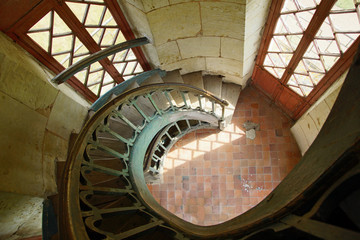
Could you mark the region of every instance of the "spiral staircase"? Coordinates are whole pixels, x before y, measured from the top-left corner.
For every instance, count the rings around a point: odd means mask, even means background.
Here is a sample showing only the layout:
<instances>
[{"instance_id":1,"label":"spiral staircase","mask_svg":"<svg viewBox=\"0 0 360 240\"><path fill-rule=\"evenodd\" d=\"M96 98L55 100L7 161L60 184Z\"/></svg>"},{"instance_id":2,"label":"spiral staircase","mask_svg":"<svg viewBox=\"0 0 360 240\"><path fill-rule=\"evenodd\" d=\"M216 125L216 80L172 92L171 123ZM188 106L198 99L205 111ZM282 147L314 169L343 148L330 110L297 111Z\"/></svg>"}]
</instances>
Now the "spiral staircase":
<instances>
[{"instance_id":1,"label":"spiral staircase","mask_svg":"<svg viewBox=\"0 0 360 240\"><path fill-rule=\"evenodd\" d=\"M166 72L156 69L142 74L115 87L94 103L89 114L91 116L78 136L69 154L64 171L60 193L59 226L61 239L286 239L291 235L295 239L338 239L339 233L343 239L360 239L359 231L338 226L333 223L329 224L332 214L324 210L335 210L343 199L331 197L345 180L355 182L359 178L358 143L340 157L347 160L334 160L332 167L311 175L311 171L300 178L297 173L303 171L307 163L301 163L279 187L255 208L240 216L221 224L206 227L192 224L177 217L159 205L148 190L146 183L161 173L161 167L167 153L178 139L192 131L205 128L216 128L223 129L231 119L241 88L234 84L223 82L221 76L205 75L200 71L183 75L177 70ZM146 38L121 44L102 51L74 65L57 76L53 81L60 83L90 64L118 51L146 43ZM350 196L352 191L348 189L344 196ZM330 228L326 234L321 228ZM339 173L345 174L339 178ZM326 183L327 188L322 187Z\"/></svg>"}]
</instances>

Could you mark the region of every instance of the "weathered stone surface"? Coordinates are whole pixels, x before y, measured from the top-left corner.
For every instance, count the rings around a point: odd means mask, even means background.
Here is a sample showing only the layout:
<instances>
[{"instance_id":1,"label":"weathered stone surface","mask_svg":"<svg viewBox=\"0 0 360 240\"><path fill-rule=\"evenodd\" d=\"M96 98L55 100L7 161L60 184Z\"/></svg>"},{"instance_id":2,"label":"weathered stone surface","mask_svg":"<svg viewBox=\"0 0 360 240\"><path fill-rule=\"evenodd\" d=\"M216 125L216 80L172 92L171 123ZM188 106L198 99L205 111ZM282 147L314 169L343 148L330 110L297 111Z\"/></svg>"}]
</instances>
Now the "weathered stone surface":
<instances>
[{"instance_id":1,"label":"weathered stone surface","mask_svg":"<svg viewBox=\"0 0 360 240\"><path fill-rule=\"evenodd\" d=\"M158 8L164 7L169 5L169 1L167 0L143 0L143 5L145 12L148 12Z\"/></svg>"},{"instance_id":2,"label":"weathered stone surface","mask_svg":"<svg viewBox=\"0 0 360 240\"><path fill-rule=\"evenodd\" d=\"M309 114L312 120L313 120L318 131L320 131L327 118L327 117L329 114L331 109L330 109L326 103L327 102L321 101L316 107L315 111L311 111Z\"/></svg>"},{"instance_id":3,"label":"weathered stone surface","mask_svg":"<svg viewBox=\"0 0 360 240\"><path fill-rule=\"evenodd\" d=\"M228 38L221 38L221 57L225 58L234 59L240 61L244 60L243 59L244 49L244 41L236 39Z\"/></svg>"},{"instance_id":4,"label":"weathered stone surface","mask_svg":"<svg viewBox=\"0 0 360 240\"><path fill-rule=\"evenodd\" d=\"M42 185L43 187L42 168L42 147L47 118L0 92L0 133L0 144L2 147L2 151L0 151L0 162L1 166L0 173L0 190L3 191L39 196L43 196Z\"/></svg>"},{"instance_id":5,"label":"weathered stone surface","mask_svg":"<svg viewBox=\"0 0 360 240\"><path fill-rule=\"evenodd\" d=\"M43 171L44 179L48 179L44 183L44 187L45 195L52 195L57 193L56 176L56 161L66 161L68 149L68 141L64 140L64 139L59 137L48 131L45 131L44 139L43 160Z\"/></svg>"},{"instance_id":6,"label":"weathered stone surface","mask_svg":"<svg viewBox=\"0 0 360 240\"><path fill-rule=\"evenodd\" d=\"M155 44L158 46L166 42L180 38L192 37L197 35L201 29L200 20L199 3L183 3L185 4L180 4L166 7L158 9L148 13L147 15L149 22L154 38Z\"/></svg>"},{"instance_id":7,"label":"weathered stone surface","mask_svg":"<svg viewBox=\"0 0 360 240\"><path fill-rule=\"evenodd\" d=\"M198 71L198 69L205 69L205 58L188 58L190 59L185 59L171 64L165 65L162 68L165 70L170 71L172 70L181 68L180 73L183 74L189 73L191 72Z\"/></svg>"},{"instance_id":8,"label":"weathered stone surface","mask_svg":"<svg viewBox=\"0 0 360 240\"><path fill-rule=\"evenodd\" d=\"M117 1L124 4L120 4L120 6L124 6L125 4L126 3L132 5L142 11L144 11L144 9L143 5L142 0L119 0Z\"/></svg>"},{"instance_id":9,"label":"weathered stone surface","mask_svg":"<svg viewBox=\"0 0 360 240\"><path fill-rule=\"evenodd\" d=\"M232 75L241 77L242 73L241 68L242 62L230 59L222 58L206 58L206 70L217 74L224 75Z\"/></svg>"},{"instance_id":10,"label":"weathered stone surface","mask_svg":"<svg viewBox=\"0 0 360 240\"><path fill-rule=\"evenodd\" d=\"M74 103L72 99L68 97L63 93L59 92L59 94L56 100L50 115L47 126L48 130L60 136L65 139L69 139L71 132L79 132L83 125L85 119L87 115L87 109L80 105Z\"/></svg>"},{"instance_id":11,"label":"weathered stone surface","mask_svg":"<svg viewBox=\"0 0 360 240\"><path fill-rule=\"evenodd\" d=\"M194 37L196 38L191 38L181 39L177 40L181 54L182 58L186 58L199 57L203 56L206 57L219 57L220 55L220 38L218 37Z\"/></svg>"},{"instance_id":12,"label":"weathered stone surface","mask_svg":"<svg viewBox=\"0 0 360 240\"><path fill-rule=\"evenodd\" d=\"M147 37L150 41L152 43L154 42L152 33L149 24L146 14L143 9L142 0L119 0L120 4L125 15L133 31L134 35L138 38L143 37ZM141 47L145 55L149 62L153 67L157 67L160 65L156 48L153 44L152 44L147 44Z\"/></svg>"},{"instance_id":13,"label":"weathered stone surface","mask_svg":"<svg viewBox=\"0 0 360 240\"><path fill-rule=\"evenodd\" d=\"M230 37L240 39L244 39L245 21L245 5L241 4L234 3L214 2L200 2L201 8L202 25L203 35L207 36Z\"/></svg>"},{"instance_id":14,"label":"weathered stone surface","mask_svg":"<svg viewBox=\"0 0 360 240\"><path fill-rule=\"evenodd\" d=\"M42 225L42 220L41 216L42 212L42 205L43 199L41 198L17 194L4 192L0 192L0 239L20 239L33 236L37 236L41 235Z\"/></svg>"},{"instance_id":15,"label":"weathered stone surface","mask_svg":"<svg viewBox=\"0 0 360 240\"><path fill-rule=\"evenodd\" d=\"M177 44L176 41L173 41L163 44L157 48L160 62L161 65L166 65L177 61L181 59L179 49Z\"/></svg>"},{"instance_id":16,"label":"weathered stone surface","mask_svg":"<svg viewBox=\"0 0 360 240\"><path fill-rule=\"evenodd\" d=\"M28 71L25 60L21 62L12 59L18 50L17 48L14 48L14 53L8 53L11 55L7 55L7 51L0 52L0 91L6 92L6 93L34 110L39 109L40 112L46 115L46 109L51 107L56 97L58 90L48 83L48 77L43 73L35 75L34 71ZM0 38L0 43L6 45L9 43ZM41 92L43 94L33 94Z\"/></svg>"}]
</instances>

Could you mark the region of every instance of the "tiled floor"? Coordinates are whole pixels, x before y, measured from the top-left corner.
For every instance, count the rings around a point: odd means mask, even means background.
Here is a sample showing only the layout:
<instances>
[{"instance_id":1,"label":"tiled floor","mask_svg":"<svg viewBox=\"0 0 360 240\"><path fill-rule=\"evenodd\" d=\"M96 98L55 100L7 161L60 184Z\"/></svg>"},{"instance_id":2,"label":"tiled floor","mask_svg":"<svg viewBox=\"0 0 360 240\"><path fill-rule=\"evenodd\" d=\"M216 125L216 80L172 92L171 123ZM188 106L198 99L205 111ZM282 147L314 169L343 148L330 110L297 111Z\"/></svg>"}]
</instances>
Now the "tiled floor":
<instances>
[{"instance_id":1,"label":"tiled floor","mask_svg":"<svg viewBox=\"0 0 360 240\"><path fill-rule=\"evenodd\" d=\"M163 184L154 184L149 187L154 197L164 207L181 218L198 225L213 225L230 219L250 209L266 197L279 183L295 165L299 160L301 156L296 143L290 132L291 121L283 114L255 89L248 87L241 93L232 122L224 131L212 130L198 130L187 135L174 145L167 157L164 167ZM260 124L260 130L256 132L256 137L253 141L245 137L245 130L242 125L247 120Z\"/></svg>"}]
</instances>

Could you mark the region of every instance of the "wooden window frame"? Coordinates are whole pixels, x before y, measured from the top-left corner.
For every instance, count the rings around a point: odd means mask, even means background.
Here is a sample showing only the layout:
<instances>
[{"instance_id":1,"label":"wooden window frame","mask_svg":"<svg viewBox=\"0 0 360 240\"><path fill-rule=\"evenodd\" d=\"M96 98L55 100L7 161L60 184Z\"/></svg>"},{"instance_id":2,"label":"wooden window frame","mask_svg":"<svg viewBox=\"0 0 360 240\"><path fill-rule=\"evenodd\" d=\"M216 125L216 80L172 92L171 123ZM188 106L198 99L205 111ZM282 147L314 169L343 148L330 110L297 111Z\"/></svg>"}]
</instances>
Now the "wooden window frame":
<instances>
[{"instance_id":1,"label":"wooden window frame","mask_svg":"<svg viewBox=\"0 0 360 240\"><path fill-rule=\"evenodd\" d=\"M34 0L20 7L14 6L17 1L6 0L2 3L3 11L7 15L3 17L16 18L8 20L5 24L0 25L1 30L13 39L17 43L37 59L50 70L56 74L66 69L33 40L27 34L30 28L51 11L54 10L68 26L79 40L84 44L91 54L101 50L100 46L98 45L67 5L64 0ZM115 21L119 27L126 40L131 40L136 38L130 27L116 0L103 0L106 6L112 14ZM94 102L98 97L78 80L74 75L66 82L72 87L90 101ZM109 59L106 58L99 61L105 71L113 78L116 83L125 81ZM132 48L133 52L144 71L152 70L140 47ZM21 13L16 13L18 8Z\"/></svg>"},{"instance_id":2,"label":"wooden window frame","mask_svg":"<svg viewBox=\"0 0 360 240\"><path fill-rule=\"evenodd\" d=\"M323 0L317 7L313 17L304 33L302 38L289 63L281 79L278 79L264 69L263 64L268 49L283 5L286 0L273 0L270 9L267 22L264 29L263 38L261 42L259 52L255 63L255 67L252 76L252 84L259 90L272 99L273 102L277 105L294 120L299 119L320 97L350 66L360 43L360 36L355 41L340 58L313 89L308 96L302 97L289 88L287 84L296 67L301 60L309 45L313 40L322 23L328 15L336 0Z\"/></svg>"}]
</instances>

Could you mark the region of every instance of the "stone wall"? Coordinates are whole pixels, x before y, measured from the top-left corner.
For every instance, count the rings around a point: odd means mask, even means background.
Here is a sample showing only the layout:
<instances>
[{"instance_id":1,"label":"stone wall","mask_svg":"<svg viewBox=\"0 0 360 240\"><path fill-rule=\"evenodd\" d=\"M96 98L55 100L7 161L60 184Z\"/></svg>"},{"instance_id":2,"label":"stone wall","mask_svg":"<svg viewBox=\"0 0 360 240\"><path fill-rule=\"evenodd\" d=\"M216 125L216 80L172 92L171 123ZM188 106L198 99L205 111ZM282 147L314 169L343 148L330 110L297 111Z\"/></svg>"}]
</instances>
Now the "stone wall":
<instances>
[{"instance_id":1,"label":"stone wall","mask_svg":"<svg viewBox=\"0 0 360 240\"><path fill-rule=\"evenodd\" d=\"M57 161L65 161L67 156L69 137L72 132L79 132L84 122L89 104L66 85L55 87L49 81L53 76L20 47L4 34L0 32L0 145L2 149L0 153L0 219L7 219L5 223L1 223L0 239L8 237L26 223L27 218L19 218L19 214L36 209L32 204L23 204L32 201L39 205L44 197L57 193L55 170Z\"/></svg>"},{"instance_id":2,"label":"stone wall","mask_svg":"<svg viewBox=\"0 0 360 240\"><path fill-rule=\"evenodd\" d=\"M154 65L168 71L181 68L181 74L197 71L204 71L210 74L225 76L224 80L244 86L252 73L254 62L261 40L262 30L266 20L270 2L269 0L215 1L157 0L118 0L137 37L146 36L152 40L152 45L144 47L148 57Z\"/></svg>"},{"instance_id":3,"label":"stone wall","mask_svg":"<svg viewBox=\"0 0 360 240\"><path fill-rule=\"evenodd\" d=\"M311 106L308 110L294 125L291 129L291 131L295 138L301 151L302 155L304 155L319 133L327 118L334 104L339 93L343 83L347 75L348 71L346 71L324 94L320 97L316 103Z\"/></svg>"}]
</instances>

